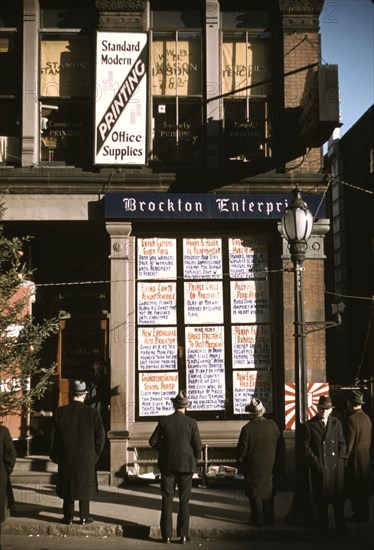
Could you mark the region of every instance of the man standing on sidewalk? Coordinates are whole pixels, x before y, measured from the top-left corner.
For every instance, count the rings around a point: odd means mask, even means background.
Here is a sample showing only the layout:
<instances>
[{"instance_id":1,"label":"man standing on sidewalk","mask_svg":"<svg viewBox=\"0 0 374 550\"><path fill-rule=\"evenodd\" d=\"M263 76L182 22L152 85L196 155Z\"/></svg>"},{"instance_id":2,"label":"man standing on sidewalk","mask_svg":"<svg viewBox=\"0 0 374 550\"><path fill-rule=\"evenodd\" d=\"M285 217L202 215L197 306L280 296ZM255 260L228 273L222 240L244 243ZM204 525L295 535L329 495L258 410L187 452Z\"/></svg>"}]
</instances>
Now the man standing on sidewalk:
<instances>
[{"instance_id":1,"label":"man standing on sidewalk","mask_svg":"<svg viewBox=\"0 0 374 550\"><path fill-rule=\"evenodd\" d=\"M236 450L239 471L244 474L244 492L249 500L251 515L250 524L259 527L265 523L270 526L274 520L273 493L273 468L275 462L277 443L279 436L279 428L273 420L267 419L263 416L266 411L260 399L254 397L245 409L249 414L250 420L241 430Z\"/></svg>"},{"instance_id":2,"label":"man standing on sidewalk","mask_svg":"<svg viewBox=\"0 0 374 550\"><path fill-rule=\"evenodd\" d=\"M79 500L80 523L84 525L93 521L89 516L89 501L98 495L98 486L96 468L96 464L104 447L105 439L105 433L100 413L95 409L83 404L87 394L86 382L81 381L74 381L72 392L72 400L70 404L57 408L51 433L52 443L50 456L52 461L58 464L58 473L56 490L57 494L63 501L63 524L72 525L74 516L74 501Z\"/></svg>"},{"instance_id":3,"label":"man standing on sidewalk","mask_svg":"<svg viewBox=\"0 0 374 550\"><path fill-rule=\"evenodd\" d=\"M371 489L370 466L370 451L372 432L372 423L369 417L362 409L364 401L362 392L353 389L347 404L350 414L347 420L346 433L345 433L347 445L348 462L345 472L346 487L348 496L350 500L353 514L349 521L358 522L365 522L370 520L370 499Z\"/></svg>"},{"instance_id":4,"label":"man standing on sidewalk","mask_svg":"<svg viewBox=\"0 0 374 550\"><path fill-rule=\"evenodd\" d=\"M317 507L319 526L322 535L328 534L329 521L328 516L328 505L332 504L334 512L336 530L342 535L349 535L350 533L345 523L344 516L345 487L344 482L344 469L347 457L346 446L342 426L338 418L331 416L333 406L330 396L320 396L317 408L317 414L305 423L305 436L304 445L305 457L310 469L313 499Z\"/></svg>"},{"instance_id":5,"label":"man standing on sidewalk","mask_svg":"<svg viewBox=\"0 0 374 550\"><path fill-rule=\"evenodd\" d=\"M165 543L170 543L172 534L172 507L176 486L178 487L179 499L179 508L177 520L177 536L179 537L182 544L188 543L190 511L189 504L192 486L192 478L196 468L196 460L200 457L202 446L197 422L185 414L189 403L186 393L183 389L177 396L171 399L175 409L174 413L160 420L149 440L150 446L159 452L157 465L161 473L162 510L160 523L162 538Z\"/></svg>"},{"instance_id":6,"label":"man standing on sidewalk","mask_svg":"<svg viewBox=\"0 0 374 550\"><path fill-rule=\"evenodd\" d=\"M12 490L10 477L16 462L16 450L9 431L7 427L1 424L0 425L0 550L1 550L1 524L5 521L6 515L6 509L11 507L13 505L12 498Z\"/></svg>"}]
</instances>

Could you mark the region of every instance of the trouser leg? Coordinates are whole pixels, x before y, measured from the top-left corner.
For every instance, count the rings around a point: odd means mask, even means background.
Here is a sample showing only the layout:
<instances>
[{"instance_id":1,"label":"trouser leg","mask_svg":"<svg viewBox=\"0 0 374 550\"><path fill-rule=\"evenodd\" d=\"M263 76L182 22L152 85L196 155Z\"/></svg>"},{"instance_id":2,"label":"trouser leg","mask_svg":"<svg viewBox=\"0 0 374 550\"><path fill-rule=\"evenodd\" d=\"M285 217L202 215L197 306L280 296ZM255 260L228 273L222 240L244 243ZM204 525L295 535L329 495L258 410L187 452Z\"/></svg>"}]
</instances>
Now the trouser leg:
<instances>
[{"instance_id":1,"label":"trouser leg","mask_svg":"<svg viewBox=\"0 0 374 550\"><path fill-rule=\"evenodd\" d=\"M347 528L344 517L344 501L333 502L333 506L335 522L336 529L340 531L345 531L348 529Z\"/></svg>"},{"instance_id":2,"label":"trouser leg","mask_svg":"<svg viewBox=\"0 0 374 550\"><path fill-rule=\"evenodd\" d=\"M177 519L177 536L180 537L184 536L188 538L189 530L190 515L189 508L189 501L191 496L192 482L193 473L183 473L176 475L179 497L179 509Z\"/></svg>"},{"instance_id":3,"label":"trouser leg","mask_svg":"<svg viewBox=\"0 0 374 550\"><path fill-rule=\"evenodd\" d=\"M161 533L163 539L167 538L171 538L172 534L172 512L173 500L175 492L175 488L176 482L174 474L169 472L170 473L161 473L161 484L162 506L160 523Z\"/></svg>"},{"instance_id":4,"label":"trouser leg","mask_svg":"<svg viewBox=\"0 0 374 550\"><path fill-rule=\"evenodd\" d=\"M68 500L69 499L64 499L63 502L63 514L64 518L68 520L72 520L74 517L74 501Z\"/></svg>"},{"instance_id":5,"label":"trouser leg","mask_svg":"<svg viewBox=\"0 0 374 550\"><path fill-rule=\"evenodd\" d=\"M89 500L80 500L79 503L79 505L80 519L87 519L89 516Z\"/></svg>"},{"instance_id":6,"label":"trouser leg","mask_svg":"<svg viewBox=\"0 0 374 550\"><path fill-rule=\"evenodd\" d=\"M328 504L324 502L320 502L317 506L318 520L319 527L322 532L326 532L328 529L329 522L328 517Z\"/></svg>"},{"instance_id":7,"label":"trouser leg","mask_svg":"<svg viewBox=\"0 0 374 550\"><path fill-rule=\"evenodd\" d=\"M253 497L249 497L249 501L251 512L251 520L254 524L259 525L263 523L262 506L262 499L255 498Z\"/></svg>"},{"instance_id":8,"label":"trouser leg","mask_svg":"<svg viewBox=\"0 0 374 550\"><path fill-rule=\"evenodd\" d=\"M274 499L275 498L271 497L267 499L264 499L262 502L263 516L264 520L267 525L272 525L274 522Z\"/></svg>"}]
</instances>

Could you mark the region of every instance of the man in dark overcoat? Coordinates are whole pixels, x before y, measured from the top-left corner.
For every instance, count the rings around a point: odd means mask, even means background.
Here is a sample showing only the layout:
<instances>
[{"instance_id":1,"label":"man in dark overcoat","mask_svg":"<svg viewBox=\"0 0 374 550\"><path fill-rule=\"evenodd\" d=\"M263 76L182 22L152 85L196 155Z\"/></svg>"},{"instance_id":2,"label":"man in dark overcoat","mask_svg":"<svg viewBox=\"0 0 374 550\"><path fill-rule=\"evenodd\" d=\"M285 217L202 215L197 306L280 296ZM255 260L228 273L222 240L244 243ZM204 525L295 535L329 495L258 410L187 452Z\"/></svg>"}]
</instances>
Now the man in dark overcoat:
<instances>
[{"instance_id":1,"label":"man in dark overcoat","mask_svg":"<svg viewBox=\"0 0 374 550\"><path fill-rule=\"evenodd\" d=\"M160 525L162 537L165 543L170 543L172 534L172 509L176 486L178 487L179 505L177 520L177 535L183 545L188 541L190 516L189 507L189 502L191 494L193 474L196 470L196 460L201 456L202 445L197 421L185 415L189 402L186 393L183 389L177 396L171 399L175 409L174 413L161 419L157 425L149 440L150 446L158 451L158 461L157 465L161 473L161 484L162 506Z\"/></svg>"},{"instance_id":2,"label":"man in dark overcoat","mask_svg":"<svg viewBox=\"0 0 374 550\"><path fill-rule=\"evenodd\" d=\"M5 512L6 506L10 507L13 502L9 502L9 496L12 495L10 476L15 465L16 459L16 450L9 431L7 427L1 424L0 425L0 523L5 522Z\"/></svg>"},{"instance_id":3,"label":"man in dark overcoat","mask_svg":"<svg viewBox=\"0 0 374 550\"><path fill-rule=\"evenodd\" d=\"M83 404L87 394L87 388L84 381L74 381L72 392L72 401L67 405L56 408L52 430L52 443L50 456L52 461L58 464L58 473L56 490L57 494L63 501L63 523L70 525L73 521L74 515L74 501L79 500L80 523L84 525L93 521L89 514L89 501L98 495L98 487L96 465L105 443L105 433L100 413L95 409Z\"/></svg>"},{"instance_id":4,"label":"man in dark overcoat","mask_svg":"<svg viewBox=\"0 0 374 550\"><path fill-rule=\"evenodd\" d=\"M372 435L372 423L369 417L362 409L364 402L364 397L362 392L357 390L353 390L348 400L347 405L350 414L347 420L345 436L347 445L348 463L345 471L345 475L347 494L351 504L353 514L349 521L360 522L364 522L370 520L370 497L371 491L370 460L370 451Z\"/></svg>"},{"instance_id":5,"label":"man in dark overcoat","mask_svg":"<svg viewBox=\"0 0 374 550\"><path fill-rule=\"evenodd\" d=\"M349 534L344 518L345 487L344 480L344 469L347 458L346 447L342 426L338 418L331 416L333 406L330 396L321 396L317 406L317 414L305 423L304 451L306 460L310 470L313 499L317 507L319 527L322 534L327 534L329 525L328 516L328 505L332 503L336 529L342 534Z\"/></svg>"},{"instance_id":6,"label":"man in dark overcoat","mask_svg":"<svg viewBox=\"0 0 374 550\"><path fill-rule=\"evenodd\" d=\"M250 420L241 430L236 450L239 471L243 473L245 483L244 487L245 493L249 500L251 515L250 524L260 526L264 523L271 525L274 519L273 496L273 469L275 461L279 429L277 425L273 420L267 419L263 416L266 411L260 399L254 397L246 408L249 415Z\"/></svg>"}]
</instances>

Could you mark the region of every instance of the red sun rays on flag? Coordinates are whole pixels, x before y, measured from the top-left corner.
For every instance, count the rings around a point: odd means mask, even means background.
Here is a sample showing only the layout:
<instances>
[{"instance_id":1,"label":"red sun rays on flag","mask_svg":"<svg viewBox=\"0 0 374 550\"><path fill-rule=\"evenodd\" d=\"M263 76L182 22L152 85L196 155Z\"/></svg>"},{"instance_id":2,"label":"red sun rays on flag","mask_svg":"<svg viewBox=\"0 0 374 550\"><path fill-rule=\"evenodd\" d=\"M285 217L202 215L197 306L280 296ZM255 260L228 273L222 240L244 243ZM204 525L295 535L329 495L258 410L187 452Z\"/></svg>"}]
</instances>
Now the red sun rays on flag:
<instances>
[{"instance_id":1,"label":"red sun rays on flag","mask_svg":"<svg viewBox=\"0 0 374 550\"><path fill-rule=\"evenodd\" d=\"M296 406L295 383L285 384L285 429L290 430L295 429L296 417ZM308 419L312 418L317 412L317 405L320 395L328 395L329 391L329 384L325 382L326 383L308 383L307 386Z\"/></svg>"}]
</instances>

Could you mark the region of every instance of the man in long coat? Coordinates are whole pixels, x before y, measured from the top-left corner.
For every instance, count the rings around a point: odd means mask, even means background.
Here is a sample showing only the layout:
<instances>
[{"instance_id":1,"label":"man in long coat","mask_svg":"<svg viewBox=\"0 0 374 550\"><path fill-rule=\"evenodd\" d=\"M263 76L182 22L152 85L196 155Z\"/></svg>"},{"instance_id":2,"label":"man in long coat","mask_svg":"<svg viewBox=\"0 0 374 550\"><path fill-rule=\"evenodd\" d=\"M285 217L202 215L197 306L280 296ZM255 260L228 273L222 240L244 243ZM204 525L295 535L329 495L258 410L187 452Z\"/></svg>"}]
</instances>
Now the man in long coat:
<instances>
[{"instance_id":1,"label":"man in long coat","mask_svg":"<svg viewBox=\"0 0 374 550\"><path fill-rule=\"evenodd\" d=\"M275 462L277 443L279 436L279 428L275 422L264 417L265 409L260 399L252 398L251 402L245 409L249 414L250 420L241 430L236 450L237 461L239 469L243 474L245 482L245 493L249 500L251 515L250 525L261 526L264 522L270 526L274 520L273 497L273 468Z\"/></svg>"},{"instance_id":2,"label":"man in long coat","mask_svg":"<svg viewBox=\"0 0 374 550\"><path fill-rule=\"evenodd\" d=\"M11 489L10 474L12 473L16 460L16 451L8 428L0 424L0 523L5 522L5 512L6 504L10 505L13 503L8 502L9 496L12 492Z\"/></svg>"},{"instance_id":3,"label":"man in long coat","mask_svg":"<svg viewBox=\"0 0 374 550\"><path fill-rule=\"evenodd\" d=\"M97 410L84 404L87 393L85 382L75 380L72 391L72 401L67 405L57 408L51 433L52 443L50 456L52 461L58 464L58 473L56 490L57 494L63 501L63 523L70 525L73 521L74 515L74 501L79 500L80 523L84 525L93 521L89 516L89 501L98 495L98 486L96 468L96 464L104 447L105 439L105 433L101 417Z\"/></svg>"},{"instance_id":4,"label":"man in long coat","mask_svg":"<svg viewBox=\"0 0 374 550\"><path fill-rule=\"evenodd\" d=\"M192 478L196 468L196 461L201 455L202 446L197 421L185 415L189 402L186 393L183 389L177 396L171 399L175 409L174 413L161 419L158 423L149 440L150 446L158 451L158 467L161 473L161 484L162 506L160 525L162 537L165 543L170 543L172 532L172 512L173 500L176 486L178 486L179 508L177 519L177 536L180 537L180 541L183 545L188 541L190 516L189 503L192 486Z\"/></svg>"},{"instance_id":5,"label":"man in long coat","mask_svg":"<svg viewBox=\"0 0 374 550\"><path fill-rule=\"evenodd\" d=\"M349 521L360 522L364 522L370 520L370 498L371 490L370 467L370 450L372 434L372 423L369 417L362 409L364 402L362 391L353 390L347 403L350 414L347 420L345 437L347 445L348 462L345 472L347 495L350 500L353 514Z\"/></svg>"},{"instance_id":6,"label":"man in long coat","mask_svg":"<svg viewBox=\"0 0 374 550\"><path fill-rule=\"evenodd\" d=\"M331 416L333 405L330 396L321 396L317 408L317 414L305 423L305 432L304 447L305 457L310 470L313 499L317 507L319 526L322 534L328 534L328 505L333 504L336 529L342 534L348 534L349 531L345 523L344 516L345 487L344 482L344 469L347 457L345 440L342 426L338 418Z\"/></svg>"}]
</instances>

